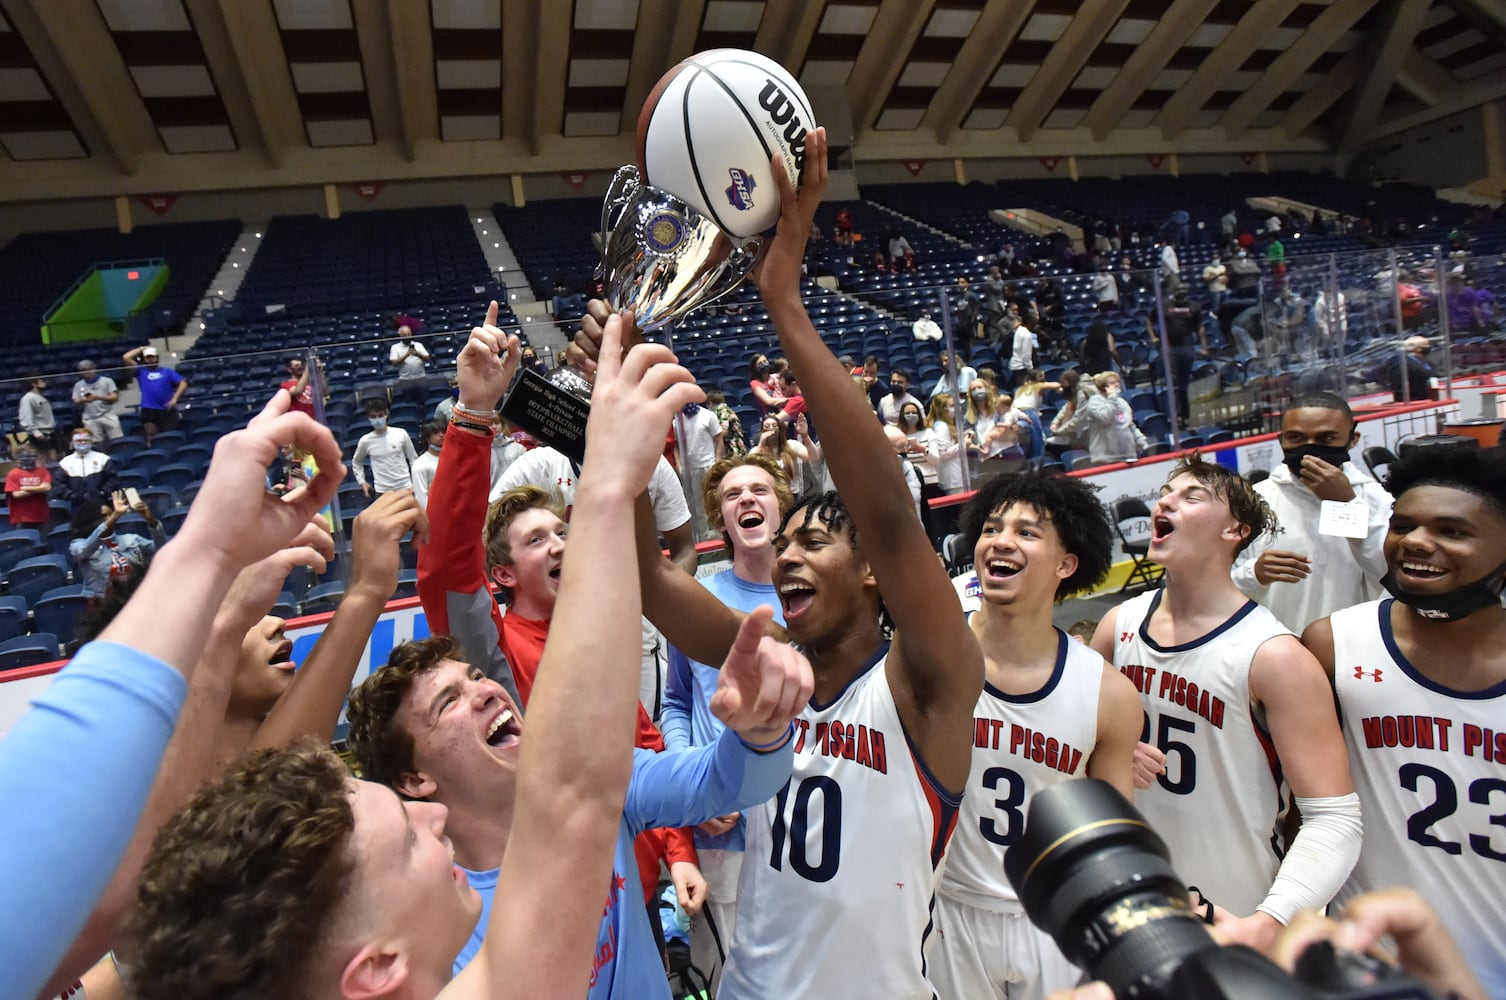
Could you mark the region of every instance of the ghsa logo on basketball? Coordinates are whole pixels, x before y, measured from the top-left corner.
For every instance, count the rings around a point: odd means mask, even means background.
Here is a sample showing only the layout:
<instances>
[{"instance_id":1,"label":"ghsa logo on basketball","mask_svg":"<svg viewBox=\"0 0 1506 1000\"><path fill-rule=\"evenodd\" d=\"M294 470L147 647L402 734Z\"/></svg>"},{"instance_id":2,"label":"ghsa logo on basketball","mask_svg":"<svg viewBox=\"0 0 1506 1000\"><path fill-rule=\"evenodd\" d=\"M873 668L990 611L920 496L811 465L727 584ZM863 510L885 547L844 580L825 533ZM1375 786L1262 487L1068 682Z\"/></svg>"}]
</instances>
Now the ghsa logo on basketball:
<instances>
[{"instance_id":1,"label":"ghsa logo on basketball","mask_svg":"<svg viewBox=\"0 0 1506 1000\"><path fill-rule=\"evenodd\" d=\"M747 172L739 168L734 167L729 169L731 184L725 190L725 194L730 204L735 208L741 211L747 211L754 207L752 192L756 186L755 179Z\"/></svg>"}]
</instances>

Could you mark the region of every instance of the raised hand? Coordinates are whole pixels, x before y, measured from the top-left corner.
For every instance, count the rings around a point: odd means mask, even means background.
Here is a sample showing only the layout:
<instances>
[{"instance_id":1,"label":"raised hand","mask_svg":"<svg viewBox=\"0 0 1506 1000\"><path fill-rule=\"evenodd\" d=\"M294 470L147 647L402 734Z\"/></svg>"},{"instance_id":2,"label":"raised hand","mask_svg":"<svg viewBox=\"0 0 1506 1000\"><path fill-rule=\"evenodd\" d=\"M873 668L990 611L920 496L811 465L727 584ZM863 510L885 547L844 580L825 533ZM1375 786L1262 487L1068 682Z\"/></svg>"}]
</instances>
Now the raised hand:
<instances>
[{"instance_id":1,"label":"raised hand","mask_svg":"<svg viewBox=\"0 0 1506 1000\"><path fill-rule=\"evenodd\" d=\"M496 324L499 307L497 300L491 300L483 325L473 328L469 339L457 358L457 374L460 391L459 404L464 409L478 411L492 411L509 386L517 369L521 352L517 336L505 334Z\"/></svg>"},{"instance_id":2,"label":"raised hand","mask_svg":"<svg viewBox=\"0 0 1506 1000\"><path fill-rule=\"evenodd\" d=\"M814 685L812 669L806 658L791 646L768 637L765 632L773 617L773 608L763 604L743 620L736 639L719 672L717 689L710 703L712 714L749 743L761 746L777 741L787 730L791 721L808 704Z\"/></svg>"},{"instance_id":3,"label":"raised hand","mask_svg":"<svg viewBox=\"0 0 1506 1000\"><path fill-rule=\"evenodd\" d=\"M304 413L288 412L292 397L280 390L246 428L220 438L206 478L174 543L186 540L184 547L239 569L286 546L334 497L346 473L340 447L329 430ZM304 489L280 498L265 489L265 472L288 443L313 455L319 471Z\"/></svg>"},{"instance_id":4,"label":"raised hand","mask_svg":"<svg viewBox=\"0 0 1506 1000\"><path fill-rule=\"evenodd\" d=\"M414 544L424 544L428 535L428 521L424 511L418 504L410 488L385 493L355 518L352 534L352 569L350 590L367 589L384 601L390 598L397 588L401 562L401 540L411 530L414 534Z\"/></svg>"},{"instance_id":5,"label":"raised hand","mask_svg":"<svg viewBox=\"0 0 1506 1000\"><path fill-rule=\"evenodd\" d=\"M604 326L601 350L587 428L584 469L589 469L592 484L612 480L635 496L643 491L662 452L664 435L675 413L688 403L704 401L705 395L667 347L649 343L638 344L622 355L623 328L632 324L631 312L609 317Z\"/></svg>"},{"instance_id":6,"label":"raised hand","mask_svg":"<svg viewBox=\"0 0 1506 1000\"><path fill-rule=\"evenodd\" d=\"M321 516L308 522L288 545L249 565L238 574L216 615L216 625L222 628L225 634L239 638L269 612L276 601L290 572L297 566L308 566L315 574L323 574L334 555L333 539Z\"/></svg>"},{"instance_id":7,"label":"raised hand","mask_svg":"<svg viewBox=\"0 0 1506 1000\"><path fill-rule=\"evenodd\" d=\"M754 279L765 298L771 295L797 295L805 251L817 207L824 196L828 175L826 131L823 126L806 133L805 166L798 193L789 180L780 153L771 159L771 167L781 200L780 215L774 238L769 242L754 273Z\"/></svg>"}]
</instances>

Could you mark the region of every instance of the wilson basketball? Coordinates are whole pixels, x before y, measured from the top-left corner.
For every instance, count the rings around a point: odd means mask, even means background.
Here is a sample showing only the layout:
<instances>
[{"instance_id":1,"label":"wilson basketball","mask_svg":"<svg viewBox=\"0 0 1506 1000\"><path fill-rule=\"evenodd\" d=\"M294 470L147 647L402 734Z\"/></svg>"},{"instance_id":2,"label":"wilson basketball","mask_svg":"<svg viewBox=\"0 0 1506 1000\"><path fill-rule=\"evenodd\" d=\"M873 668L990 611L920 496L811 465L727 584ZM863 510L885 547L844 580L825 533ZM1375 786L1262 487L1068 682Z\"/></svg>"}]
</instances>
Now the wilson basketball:
<instances>
[{"instance_id":1,"label":"wilson basketball","mask_svg":"<svg viewBox=\"0 0 1506 1000\"><path fill-rule=\"evenodd\" d=\"M768 230L778 221L779 197L770 166L771 156L781 153L791 182L797 184L804 164L805 135L815 125L808 98L792 76L772 60L753 51L718 49L696 54L668 71L658 82L643 107L637 129L639 160L646 183L682 198L734 237L746 237Z\"/></svg>"}]
</instances>

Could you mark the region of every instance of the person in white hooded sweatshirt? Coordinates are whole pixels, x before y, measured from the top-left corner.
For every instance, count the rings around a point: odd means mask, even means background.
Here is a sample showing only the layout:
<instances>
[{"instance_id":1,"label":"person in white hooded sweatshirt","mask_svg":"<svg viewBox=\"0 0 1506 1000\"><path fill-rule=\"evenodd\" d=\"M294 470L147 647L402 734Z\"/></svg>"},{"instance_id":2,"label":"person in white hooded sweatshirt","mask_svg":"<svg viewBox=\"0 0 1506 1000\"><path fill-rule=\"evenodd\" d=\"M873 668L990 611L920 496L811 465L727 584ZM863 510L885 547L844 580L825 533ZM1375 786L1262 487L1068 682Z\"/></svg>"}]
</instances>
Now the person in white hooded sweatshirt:
<instances>
[{"instance_id":1,"label":"person in white hooded sweatshirt","mask_svg":"<svg viewBox=\"0 0 1506 1000\"><path fill-rule=\"evenodd\" d=\"M1279 519L1276 531L1239 554L1230 573L1237 588L1270 610L1285 626L1299 633L1308 625L1340 609L1381 597L1380 580L1387 570L1383 546L1394 500L1384 487L1349 461L1349 452L1358 439L1353 413L1344 399L1328 392L1309 392L1294 398L1283 416L1280 440L1285 459L1255 489L1266 501ZM1321 533L1320 520L1324 501L1352 504L1356 515L1363 509L1363 537Z\"/></svg>"},{"instance_id":2,"label":"person in white hooded sweatshirt","mask_svg":"<svg viewBox=\"0 0 1506 1000\"><path fill-rule=\"evenodd\" d=\"M1120 394L1120 381L1117 373L1105 372L1079 381L1077 403L1072 416L1052 429L1063 436L1086 435L1088 451L1094 464L1103 464L1133 459L1146 450L1148 442L1133 421L1133 412L1129 404Z\"/></svg>"}]
</instances>

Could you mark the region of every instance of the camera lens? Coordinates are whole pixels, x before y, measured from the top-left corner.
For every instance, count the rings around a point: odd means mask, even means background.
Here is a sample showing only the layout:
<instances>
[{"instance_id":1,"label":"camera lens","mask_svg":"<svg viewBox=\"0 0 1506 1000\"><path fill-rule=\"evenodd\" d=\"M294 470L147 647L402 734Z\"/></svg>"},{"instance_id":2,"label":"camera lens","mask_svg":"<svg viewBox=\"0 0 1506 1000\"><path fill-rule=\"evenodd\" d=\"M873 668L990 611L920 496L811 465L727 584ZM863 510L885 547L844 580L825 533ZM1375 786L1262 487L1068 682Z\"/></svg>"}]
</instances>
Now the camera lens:
<instances>
[{"instance_id":1,"label":"camera lens","mask_svg":"<svg viewBox=\"0 0 1506 1000\"><path fill-rule=\"evenodd\" d=\"M1185 885L1171 867L1167 846L1129 802L1108 783L1089 779L1060 783L1033 796L1023 836L1005 852L1005 871L1031 920L1051 935L1068 959L1108 984L1120 999L1166 997L1169 977L1189 955L1215 947L1205 923L1192 911Z\"/></svg>"}]
</instances>

